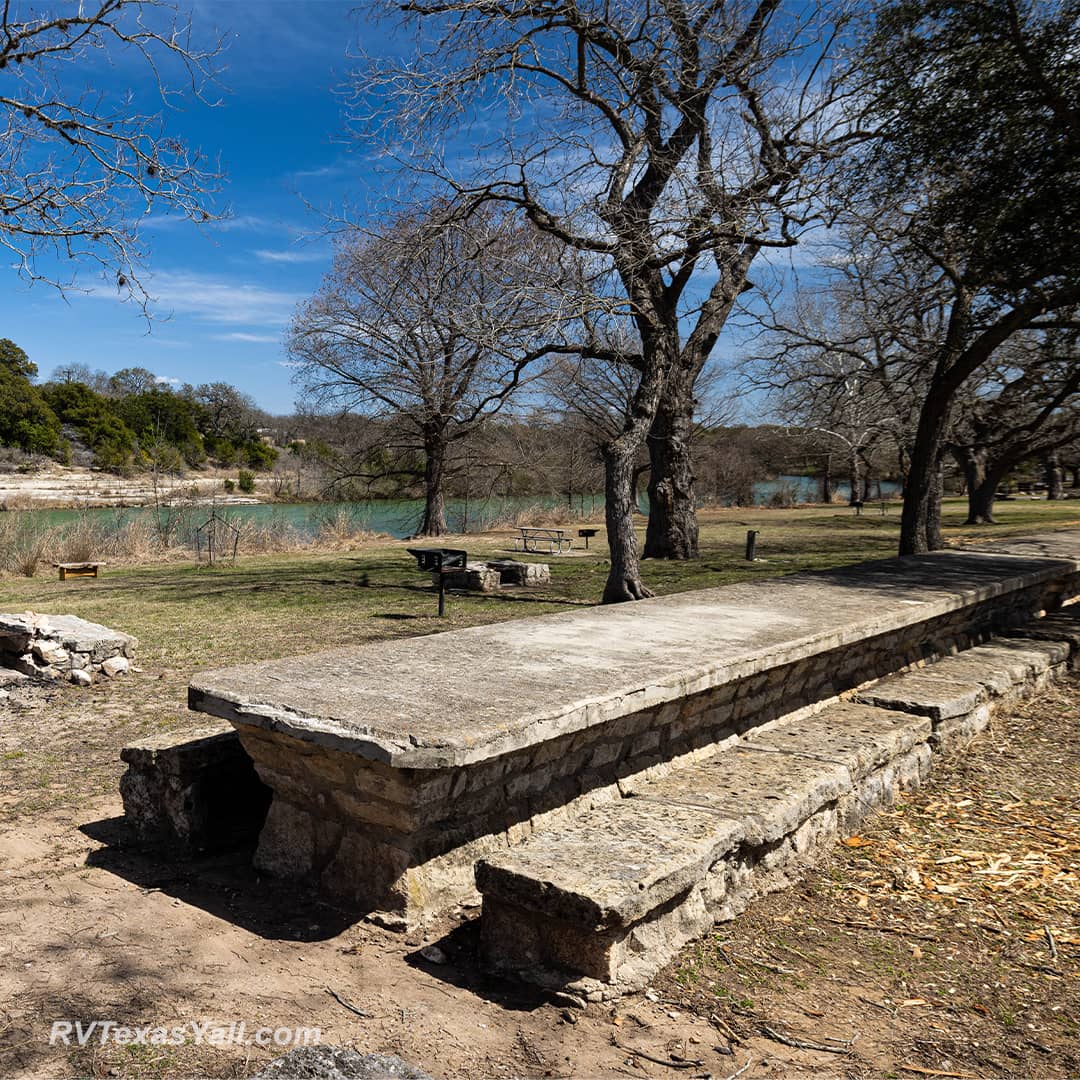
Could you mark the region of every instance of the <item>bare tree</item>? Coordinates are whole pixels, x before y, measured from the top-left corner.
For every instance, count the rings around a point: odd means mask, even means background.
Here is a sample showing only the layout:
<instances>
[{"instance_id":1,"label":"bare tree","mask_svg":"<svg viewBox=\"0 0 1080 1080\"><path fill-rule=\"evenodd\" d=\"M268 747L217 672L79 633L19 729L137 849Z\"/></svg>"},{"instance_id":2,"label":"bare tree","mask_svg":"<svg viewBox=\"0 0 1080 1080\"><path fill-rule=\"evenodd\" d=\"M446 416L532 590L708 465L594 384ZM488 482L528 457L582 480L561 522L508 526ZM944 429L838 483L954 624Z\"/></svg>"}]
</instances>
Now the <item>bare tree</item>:
<instances>
[{"instance_id":1,"label":"bare tree","mask_svg":"<svg viewBox=\"0 0 1080 1080\"><path fill-rule=\"evenodd\" d=\"M756 254L764 247L790 245L817 202L830 164L855 135L841 115L832 55L846 20L847 4L741 0L643 5L635 0L413 0L399 8L418 27L418 54L404 62L372 62L355 80L358 102L389 94L392 111L383 117L387 139L414 168L427 169L455 187L463 204L502 202L521 209L536 227L609 272L636 331L635 388L631 422L617 439L620 501L629 499L628 472L668 387L672 433L656 429L657 443L674 446L680 473L669 487L656 486L655 512L682 532L692 532L692 476L682 467L686 410L694 379L711 352ZM626 519L608 533L613 547L609 599L646 596L635 551L614 547L633 536ZM473 128L478 146L475 163L445 153L448 141ZM358 106L358 119L368 132L376 120ZM654 554L676 553L674 539Z\"/></svg>"},{"instance_id":2,"label":"bare tree","mask_svg":"<svg viewBox=\"0 0 1080 1080\"><path fill-rule=\"evenodd\" d=\"M758 314L762 332L750 346L743 370L750 387L771 392L773 410L784 423L819 438L826 453L842 455L847 462L851 503L864 499L870 460L878 446L891 443L901 449L901 474L905 448L911 442L923 387L920 365L910 363L911 351L920 339L911 327L894 321L894 302L903 280L882 270L885 264L874 238L861 235L836 238L818 270L829 282L796 287L778 310L771 308Z\"/></svg>"},{"instance_id":3,"label":"bare tree","mask_svg":"<svg viewBox=\"0 0 1080 1080\"><path fill-rule=\"evenodd\" d=\"M945 442L963 473L968 501L968 524L994 524L994 501L1000 485L1025 459L1043 459L1048 476L1057 475L1058 498L1061 485L1060 452L1080 438L1080 365L1077 354L1077 330L1036 335L1019 336L1002 348L976 381L969 382L958 395L951 428Z\"/></svg>"},{"instance_id":4,"label":"bare tree","mask_svg":"<svg viewBox=\"0 0 1080 1080\"><path fill-rule=\"evenodd\" d=\"M97 0L40 7L23 0L7 0L0 12L0 244L8 250L19 273L29 281L44 280L64 289L71 279L51 263L88 260L112 276L121 294L144 303L149 299L139 279L141 254L137 231L139 219L153 207L199 221L210 218L205 200L218 178L201 155L167 133L160 114L140 111L131 92L115 95L101 89L94 72L96 63L134 57L159 92L164 106L183 93L201 96L213 76L219 43L202 50L193 44L191 27L165 0ZM174 79L184 90L172 89Z\"/></svg>"},{"instance_id":5,"label":"bare tree","mask_svg":"<svg viewBox=\"0 0 1080 1080\"><path fill-rule=\"evenodd\" d=\"M426 502L419 534L440 535L447 531L445 500L449 447L500 411L533 376L528 367L549 351L549 336L562 325L559 271L545 237L505 213L479 211L466 220L450 216L438 205L429 212L403 213L379 233L355 231L340 244L333 268L316 295L300 309L290 330L288 350L298 366L296 378L308 396L334 408L344 407L387 418L410 447L421 452Z\"/></svg>"},{"instance_id":6,"label":"bare tree","mask_svg":"<svg viewBox=\"0 0 1080 1080\"><path fill-rule=\"evenodd\" d=\"M657 364L647 365L629 320L616 318L589 321L588 346L576 356L566 355L553 363L545 378L545 387L566 416L576 418L595 445L604 465L605 520L612 563L602 597L605 604L640 599L654 595L641 581L639 555L634 519L638 508L638 478L648 467L639 460L662 392L663 369Z\"/></svg>"}]
</instances>

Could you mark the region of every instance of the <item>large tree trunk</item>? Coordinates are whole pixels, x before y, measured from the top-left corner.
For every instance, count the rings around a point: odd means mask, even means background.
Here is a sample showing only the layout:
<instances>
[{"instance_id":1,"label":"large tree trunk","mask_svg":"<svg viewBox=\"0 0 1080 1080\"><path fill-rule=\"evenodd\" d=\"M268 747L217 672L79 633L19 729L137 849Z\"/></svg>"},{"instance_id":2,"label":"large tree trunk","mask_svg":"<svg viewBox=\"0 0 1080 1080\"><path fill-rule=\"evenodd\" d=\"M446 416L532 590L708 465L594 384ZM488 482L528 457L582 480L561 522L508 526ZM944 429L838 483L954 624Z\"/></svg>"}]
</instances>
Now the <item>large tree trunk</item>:
<instances>
[{"instance_id":1,"label":"large tree trunk","mask_svg":"<svg viewBox=\"0 0 1080 1080\"><path fill-rule=\"evenodd\" d=\"M442 536L448 532L445 509L445 488L447 446L444 432L440 430L425 431L425 506L423 519L416 535L427 536Z\"/></svg>"},{"instance_id":2,"label":"large tree trunk","mask_svg":"<svg viewBox=\"0 0 1080 1080\"><path fill-rule=\"evenodd\" d=\"M1064 497L1064 477L1058 452L1054 451L1046 455L1044 462L1044 478L1047 488L1047 499L1052 500L1058 500Z\"/></svg>"},{"instance_id":3,"label":"large tree trunk","mask_svg":"<svg viewBox=\"0 0 1080 1080\"><path fill-rule=\"evenodd\" d=\"M899 555L917 554L939 549L942 545L940 526L941 474L941 456L950 413L950 403L945 394L936 392L932 386L921 410L905 484L899 548Z\"/></svg>"},{"instance_id":4,"label":"large tree trunk","mask_svg":"<svg viewBox=\"0 0 1080 1080\"><path fill-rule=\"evenodd\" d=\"M862 492L860 462L857 448L852 445L849 449L849 505L853 506L862 501L861 496Z\"/></svg>"},{"instance_id":5,"label":"large tree trunk","mask_svg":"<svg viewBox=\"0 0 1080 1080\"><path fill-rule=\"evenodd\" d=\"M933 551L938 550L944 547L942 532L942 503L944 491L944 473L943 462L940 455L931 482L931 495L927 512L926 537L927 551Z\"/></svg>"},{"instance_id":6,"label":"large tree trunk","mask_svg":"<svg viewBox=\"0 0 1080 1080\"><path fill-rule=\"evenodd\" d=\"M637 541L634 526L634 515L636 508L634 485L636 448L632 440L620 438L605 446L603 452L605 483L605 513L611 565L602 598L602 603L613 603L646 598L654 594L642 583Z\"/></svg>"},{"instance_id":7,"label":"large tree trunk","mask_svg":"<svg viewBox=\"0 0 1080 1080\"><path fill-rule=\"evenodd\" d=\"M993 508L997 482L996 474L988 484L988 453L985 447L974 445L960 445L952 447L952 453L963 474L968 503L968 515L965 525L996 524L993 514Z\"/></svg>"},{"instance_id":8,"label":"large tree trunk","mask_svg":"<svg viewBox=\"0 0 1080 1080\"><path fill-rule=\"evenodd\" d=\"M699 557L699 535L694 494L694 477L691 450L693 415L693 384L682 370L676 370L672 374L661 398L661 404L650 430L647 442L650 456L649 513L644 552L644 558L691 559Z\"/></svg>"},{"instance_id":9,"label":"large tree trunk","mask_svg":"<svg viewBox=\"0 0 1080 1080\"><path fill-rule=\"evenodd\" d=\"M677 309L667 296L668 288L662 285L664 326L667 339L664 345L672 360L650 432L649 445L651 467L649 520L644 555L650 558L690 559L699 557L698 532L691 451L696 383L738 296L747 286L747 274L759 248L750 242L716 257L719 276L699 312L698 322L681 347Z\"/></svg>"},{"instance_id":10,"label":"large tree trunk","mask_svg":"<svg viewBox=\"0 0 1080 1080\"><path fill-rule=\"evenodd\" d=\"M994 478L989 479L983 478L977 487L968 487L968 516L965 523L970 525L987 524L997 524L994 514L994 506L998 480Z\"/></svg>"}]
</instances>

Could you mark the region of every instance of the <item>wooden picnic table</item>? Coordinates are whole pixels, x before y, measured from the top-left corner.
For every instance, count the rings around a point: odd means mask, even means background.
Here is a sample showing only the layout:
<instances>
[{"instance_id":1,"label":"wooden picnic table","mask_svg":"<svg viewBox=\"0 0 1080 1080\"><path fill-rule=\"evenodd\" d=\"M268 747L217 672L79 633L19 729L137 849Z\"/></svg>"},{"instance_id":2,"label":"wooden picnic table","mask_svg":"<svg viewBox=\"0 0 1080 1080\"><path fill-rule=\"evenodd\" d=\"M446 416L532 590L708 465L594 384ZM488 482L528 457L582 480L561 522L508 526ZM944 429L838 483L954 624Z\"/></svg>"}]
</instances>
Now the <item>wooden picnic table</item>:
<instances>
[{"instance_id":1,"label":"wooden picnic table","mask_svg":"<svg viewBox=\"0 0 1080 1080\"><path fill-rule=\"evenodd\" d=\"M520 535L515 541L515 549L525 552L559 554L571 549L572 541L562 529L546 528L518 527Z\"/></svg>"}]
</instances>

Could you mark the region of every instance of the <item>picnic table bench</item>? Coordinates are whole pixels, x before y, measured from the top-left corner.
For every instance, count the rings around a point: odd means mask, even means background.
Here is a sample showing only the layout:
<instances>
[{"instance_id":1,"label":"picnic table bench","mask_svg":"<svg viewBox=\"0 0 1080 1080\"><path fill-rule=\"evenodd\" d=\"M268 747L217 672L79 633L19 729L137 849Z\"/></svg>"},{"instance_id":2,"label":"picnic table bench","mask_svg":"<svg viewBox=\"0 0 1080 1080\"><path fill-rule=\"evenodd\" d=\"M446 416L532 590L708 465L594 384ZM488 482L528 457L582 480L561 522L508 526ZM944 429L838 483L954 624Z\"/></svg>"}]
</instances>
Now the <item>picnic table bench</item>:
<instances>
[{"instance_id":1,"label":"picnic table bench","mask_svg":"<svg viewBox=\"0 0 1080 1080\"><path fill-rule=\"evenodd\" d=\"M69 577L98 577L98 569L104 563L96 562L66 562L53 564L59 571L59 580L65 580Z\"/></svg>"},{"instance_id":2,"label":"picnic table bench","mask_svg":"<svg viewBox=\"0 0 1080 1080\"><path fill-rule=\"evenodd\" d=\"M526 552L557 554L571 549L572 541L562 529L546 528L519 527L520 536L515 540L515 549Z\"/></svg>"}]
</instances>

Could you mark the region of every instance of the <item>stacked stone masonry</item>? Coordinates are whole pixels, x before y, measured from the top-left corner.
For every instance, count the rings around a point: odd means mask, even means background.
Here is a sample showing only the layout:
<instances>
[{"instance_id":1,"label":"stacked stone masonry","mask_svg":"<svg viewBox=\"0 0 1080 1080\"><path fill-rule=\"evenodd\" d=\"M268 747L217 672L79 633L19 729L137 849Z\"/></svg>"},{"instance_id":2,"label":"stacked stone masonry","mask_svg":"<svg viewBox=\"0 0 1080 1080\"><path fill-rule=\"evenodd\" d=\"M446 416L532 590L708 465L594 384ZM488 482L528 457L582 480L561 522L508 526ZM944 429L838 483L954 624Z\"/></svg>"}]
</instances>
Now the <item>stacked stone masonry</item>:
<instances>
[{"instance_id":1,"label":"stacked stone masonry","mask_svg":"<svg viewBox=\"0 0 1080 1080\"><path fill-rule=\"evenodd\" d=\"M255 840L263 824L270 801L270 791L260 781L232 726L222 723L179 736L161 733L121 749L121 759L129 765L119 784L126 817L142 841L153 844L159 853L184 858L210 851L226 850Z\"/></svg>"},{"instance_id":2,"label":"stacked stone masonry","mask_svg":"<svg viewBox=\"0 0 1080 1080\"><path fill-rule=\"evenodd\" d=\"M65 680L88 686L102 676L113 678L128 672L138 643L135 637L68 615L42 615L28 612L20 614L0 614L0 667L8 668L29 676Z\"/></svg>"},{"instance_id":3,"label":"stacked stone masonry","mask_svg":"<svg viewBox=\"0 0 1080 1080\"><path fill-rule=\"evenodd\" d=\"M995 629L1018 625L1074 596L1080 584L1077 534L1044 537L1038 553L942 553L623 605L371 645L205 674L190 688L190 705L230 721L273 797L255 857L260 868L285 876L305 878L390 926L416 925L474 894L474 864L625 799L639 783L682 783L693 768L786 717L812 710L898 670L980 644ZM884 778L867 775L858 780L890 790Z\"/></svg>"},{"instance_id":4,"label":"stacked stone masonry","mask_svg":"<svg viewBox=\"0 0 1080 1080\"><path fill-rule=\"evenodd\" d=\"M850 835L869 811L892 802L900 789L918 785L929 773L932 753L957 749L986 726L995 710L1048 685L1077 654L1077 641L995 639L986 644L886 680L862 692L856 702L839 702L816 713L750 732L736 747L659 780L645 778L623 785L626 799L578 817L572 824L536 835L517 848L479 860L475 875L484 900L481 923L483 956L493 970L553 989L570 990L595 1001L643 987L687 942L706 932L714 922L734 917L755 897L785 886L839 836ZM1037 633L1044 628L1036 624L1021 633Z\"/></svg>"}]
</instances>

